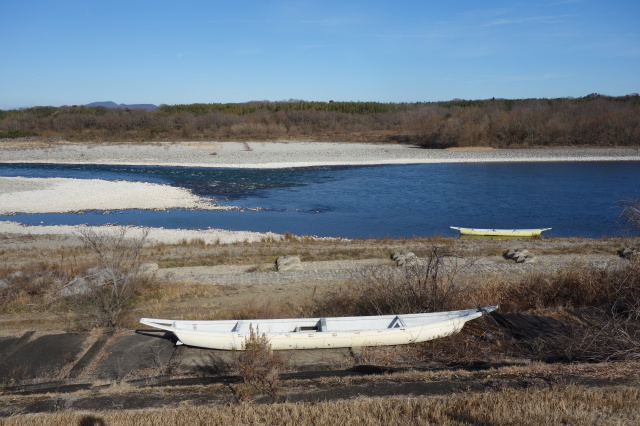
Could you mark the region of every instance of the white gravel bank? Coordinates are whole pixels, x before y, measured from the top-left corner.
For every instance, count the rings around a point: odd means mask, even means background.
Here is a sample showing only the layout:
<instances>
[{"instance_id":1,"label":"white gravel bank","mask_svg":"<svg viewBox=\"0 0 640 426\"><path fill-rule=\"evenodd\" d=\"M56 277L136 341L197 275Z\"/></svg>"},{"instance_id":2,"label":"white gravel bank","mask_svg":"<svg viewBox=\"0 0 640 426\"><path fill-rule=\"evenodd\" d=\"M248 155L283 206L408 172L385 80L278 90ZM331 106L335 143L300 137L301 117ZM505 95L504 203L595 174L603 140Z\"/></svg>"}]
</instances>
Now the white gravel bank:
<instances>
[{"instance_id":1,"label":"white gravel bank","mask_svg":"<svg viewBox=\"0 0 640 426\"><path fill-rule=\"evenodd\" d=\"M149 144L63 144L47 145L35 143L22 143L18 145L0 144L0 163L55 163L93 164L154 165L205 167L264 168L302 167L328 165L413 164L420 163L556 161L640 161L640 150L633 148L522 149L512 150L494 149L486 150L434 150L405 145L305 142L165 142Z\"/></svg>"},{"instance_id":2,"label":"white gravel bank","mask_svg":"<svg viewBox=\"0 0 640 426\"><path fill-rule=\"evenodd\" d=\"M0 214L29 213L58 213L91 210L156 209L161 210L178 208L201 209L220 209L205 199L195 196L187 190L164 185L140 182L108 181L96 179L40 178L0 177Z\"/></svg>"}]
</instances>

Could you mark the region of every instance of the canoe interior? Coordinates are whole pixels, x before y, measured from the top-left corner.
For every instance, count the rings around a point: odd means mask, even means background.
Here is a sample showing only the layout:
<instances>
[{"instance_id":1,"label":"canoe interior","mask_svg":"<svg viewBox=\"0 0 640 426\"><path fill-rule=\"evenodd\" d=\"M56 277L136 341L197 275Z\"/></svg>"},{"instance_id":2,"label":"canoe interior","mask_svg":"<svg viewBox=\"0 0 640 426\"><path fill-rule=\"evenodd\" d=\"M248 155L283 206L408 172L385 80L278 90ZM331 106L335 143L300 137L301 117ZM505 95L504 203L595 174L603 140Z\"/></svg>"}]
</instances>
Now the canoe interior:
<instances>
[{"instance_id":1,"label":"canoe interior","mask_svg":"<svg viewBox=\"0 0 640 426\"><path fill-rule=\"evenodd\" d=\"M141 319L141 323L168 330L181 331L194 331L208 333L227 333L250 334L250 328L260 334L269 334L307 332L343 332L366 331L399 328L408 328L454 320L479 313L477 308L459 311L398 315L351 317L305 318L291 319L275 319L208 321ZM494 310L498 306L483 308L487 312Z\"/></svg>"}]
</instances>

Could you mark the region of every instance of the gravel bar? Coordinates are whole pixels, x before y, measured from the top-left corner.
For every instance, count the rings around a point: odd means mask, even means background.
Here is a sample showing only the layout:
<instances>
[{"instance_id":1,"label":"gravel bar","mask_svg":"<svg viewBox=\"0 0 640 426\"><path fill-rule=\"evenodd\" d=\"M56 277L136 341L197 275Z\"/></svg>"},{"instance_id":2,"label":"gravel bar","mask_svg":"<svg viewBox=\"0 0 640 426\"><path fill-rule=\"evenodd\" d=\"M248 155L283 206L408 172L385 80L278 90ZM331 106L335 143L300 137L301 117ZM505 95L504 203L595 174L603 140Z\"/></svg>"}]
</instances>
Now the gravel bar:
<instances>
[{"instance_id":1,"label":"gravel bar","mask_svg":"<svg viewBox=\"0 0 640 426\"><path fill-rule=\"evenodd\" d=\"M640 161L640 148L558 148L536 149L422 149L416 146L395 144L336 143L320 142L162 142L143 144L128 143L124 144L105 143L99 144L61 144L23 143L18 145L0 144L0 163L57 163L92 164L149 165L234 168L273 168L348 165L398 164L477 162L590 161Z\"/></svg>"}]
</instances>

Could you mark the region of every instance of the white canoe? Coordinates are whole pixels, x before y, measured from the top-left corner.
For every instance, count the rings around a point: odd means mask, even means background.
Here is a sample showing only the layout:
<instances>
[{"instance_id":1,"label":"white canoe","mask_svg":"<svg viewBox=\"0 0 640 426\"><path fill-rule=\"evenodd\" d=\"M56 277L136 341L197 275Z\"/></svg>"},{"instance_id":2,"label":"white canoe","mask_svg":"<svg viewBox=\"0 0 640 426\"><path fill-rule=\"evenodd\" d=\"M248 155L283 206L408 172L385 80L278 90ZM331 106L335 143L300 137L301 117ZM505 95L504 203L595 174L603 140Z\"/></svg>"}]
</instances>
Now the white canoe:
<instances>
[{"instance_id":1,"label":"white canoe","mask_svg":"<svg viewBox=\"0 0 640 426\"><path fill-rule=\"evenodd\" d=\"M498 236L527 237L538 236L544 231L550 230L551 228L523 229L488 229L470 228L456 227L452 226L449 228L460 231L460 235L492 236Z\"/></svg>"},{"instance_id":2,"label":"white canoe","mask_svg":"<svg viewBox=\"0 0 640 426\"><path fill-rule=\"evenodd\" d=\"M396 345L426 341L450 335L461 330L465 323L496 309L498 305L490 307L447 312L373 316L284 319L204 321L169 320L142 318L140 323L175 333L179 344L205 348L225 350L242 350L243 346L250 334L250 327L258 334L267 336L273 350L335 348Z\"/></svg>"}]
</instances>

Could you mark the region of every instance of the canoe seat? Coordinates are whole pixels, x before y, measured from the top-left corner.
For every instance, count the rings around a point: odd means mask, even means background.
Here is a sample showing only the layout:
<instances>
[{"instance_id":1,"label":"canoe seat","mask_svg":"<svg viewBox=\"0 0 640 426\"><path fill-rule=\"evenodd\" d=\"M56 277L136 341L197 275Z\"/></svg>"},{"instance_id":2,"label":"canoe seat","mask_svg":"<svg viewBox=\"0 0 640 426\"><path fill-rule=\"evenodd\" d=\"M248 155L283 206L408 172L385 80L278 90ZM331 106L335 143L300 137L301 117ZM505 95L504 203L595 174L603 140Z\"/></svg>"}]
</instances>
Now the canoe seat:
<instances>
[{"instance_id":1,"label":"canoe seat","mask_svg":"<svg viewBox=\"0 0 640 426\"><path fill-rule=\"evenodd\" d=\"M299 326L295 327L294 332L323 332L327 331L327 325L326 320L325 318L321 318L315 325L311 326Z\"/></svg>"},{"instance_id":2,"label":"canoe seat","mask_svg":"<svg viewBox=\"0 0 640 426\"><path fill-rule=\"evenodd\" d=\"M398 315L392 320L388 328L406 328L407 326L403 319Z\"/></svg>"},{"instance_id":3,"label":"canoe seat","mask_svg":"<svg viewBox=\"0 0 640 426\"><path fill-rule=\"evenodd\" d=\"M321 318L318 323L318 331L323 332L324 332L328 331L327 327L327 323L325 318Z\"/></svg>"}]
</instances>

